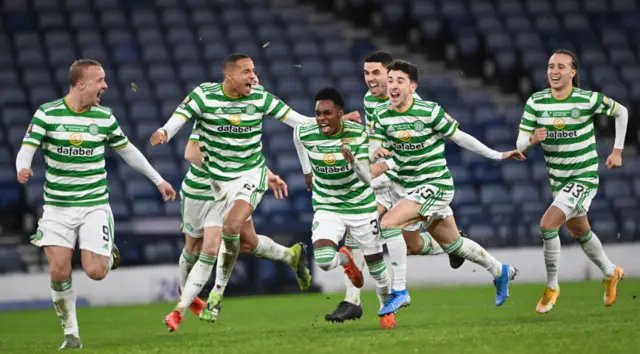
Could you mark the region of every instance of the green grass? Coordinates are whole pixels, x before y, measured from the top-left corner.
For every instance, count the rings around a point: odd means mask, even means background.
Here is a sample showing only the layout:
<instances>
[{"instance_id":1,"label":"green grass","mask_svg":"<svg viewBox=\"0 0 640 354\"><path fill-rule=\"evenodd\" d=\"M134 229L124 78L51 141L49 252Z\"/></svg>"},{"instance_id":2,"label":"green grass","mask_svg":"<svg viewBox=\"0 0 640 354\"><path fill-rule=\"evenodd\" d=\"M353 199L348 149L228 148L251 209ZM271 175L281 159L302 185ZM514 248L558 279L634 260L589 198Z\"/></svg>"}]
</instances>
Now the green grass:
<instances>
[{"instance_id":1,"label":"green grass","mask_svg":"<svg viewBox=\"0 0 640 354\"><path fill-rule=\"evenodd\" d=\"M178 332L168 333L161 320L174 304L156 304L147 306L84 308L77 311L85 353L239 353L243 354L256 353L342 353L347 354L366 353L509 353L581 353L638 353L640 346L639 326L640 322L640 280L624 280L621 284L617 303L609 309L602 305L602 285L596 282L562 284L562 293L554 310L546 315L536 314L534 310L542 290L540 285L512 285L510 299L500 309L493 306L493 287L460 287L411 290L412 306L397 313L397 329L380 330L376 312L378 307L375 293L366 293L363 298L365 313L362 320L343 324L326 323L323 316L342 299L342 295L305 294L289 296L232 298L224 300L220 322L214 324L202 323L189 312ZM53 310L0 313L0 353L53 353L62 342L62 331Z\"/></svg>"}]
</instances>

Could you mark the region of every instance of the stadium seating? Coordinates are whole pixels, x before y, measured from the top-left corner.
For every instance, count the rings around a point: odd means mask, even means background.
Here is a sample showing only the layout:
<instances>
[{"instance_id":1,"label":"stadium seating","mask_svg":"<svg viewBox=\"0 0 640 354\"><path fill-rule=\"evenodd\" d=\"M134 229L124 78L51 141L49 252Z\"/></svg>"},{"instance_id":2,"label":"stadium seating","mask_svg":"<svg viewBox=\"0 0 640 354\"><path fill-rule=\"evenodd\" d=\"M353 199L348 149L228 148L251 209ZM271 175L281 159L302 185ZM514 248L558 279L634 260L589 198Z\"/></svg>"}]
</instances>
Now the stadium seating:
<instances>
[{"instance_id":1,"label":"stadium seating","mask_svg":"<svg viewBox=\"0 0 640 354\"><path fill-rule=\"evenodd\" d=\"M183 128L179 136L166 146L151 149L147 138L163 123L188 92L202 81L220 81L220 61L233 50L252 55L263 85L303 114L312 115L314 90L332 84L344 92L348 110L362 110L362 98L366 90L360 71L362 57L376 48L370 40L348 40L331 20L308 22L308 7L293 6L273 9L267 0L226 1L222 0L48 0L4 1L1 11L0 62L0 194L8 195L13 178L14 160L31 115L38 105L62 96L66 90L66 74L71 61L82 56L99 60L105 67L109 87L101 103L111 107L129 139L145 153L160 172L178 189L187 165L182 156L190 127ZM505 89L525 96L544 83L547 53L560 46L576 50L581 60L583 85L604 91L637 113L640 109L632 104L640 98L640 9L634 2L624 1L456 0L414 0L384 1L348 0L345 8L376 16L390 37L425 45L430 57L444 56L446 45L454 45L458 53L452 65L460 64L490 83L498 83ZM533 152L526 164L507 163L499 165L448 143L448 161L458 188L453 204L461 227L492 246L539 244L536 223L552 198L540 150ZM446 75L433 75L422 79L418 91L424 97L441 103L468 131L496 149L514 146L523 102L500 110L489 93L465 91ZM254 218L262 229L290 224L307 231L312 210L291 139L291 128L268 117L264 123L263 149L270 167L289 183L289 200L276 201L267 193ZM640 157L628 157L622 170L603 171L599 196L592 202L594 229L613 242L623 232L622 240L639 239ZM179 216L178 204L164 204L149 181L126 165L112 150L107 155L112 208L118 222L142 217ZM27 202L35 206L42 204L42 188L37 179L24 188ZM158 246L145 256L155 261L172 258L166 246ZM599 136L611 135L611 125L598 119ZM611 144L601 143L599 151L604 161ZM524 77L533 83L521 92L519 83ZM482 69L485 62L494 63L495 71L488 73ZM43 171L43 158L35 158L34 169ZM630 145L636 140L635 128L630 128ZM354 14L353 22L362 23Z\"/></svg>"}]
</instances>

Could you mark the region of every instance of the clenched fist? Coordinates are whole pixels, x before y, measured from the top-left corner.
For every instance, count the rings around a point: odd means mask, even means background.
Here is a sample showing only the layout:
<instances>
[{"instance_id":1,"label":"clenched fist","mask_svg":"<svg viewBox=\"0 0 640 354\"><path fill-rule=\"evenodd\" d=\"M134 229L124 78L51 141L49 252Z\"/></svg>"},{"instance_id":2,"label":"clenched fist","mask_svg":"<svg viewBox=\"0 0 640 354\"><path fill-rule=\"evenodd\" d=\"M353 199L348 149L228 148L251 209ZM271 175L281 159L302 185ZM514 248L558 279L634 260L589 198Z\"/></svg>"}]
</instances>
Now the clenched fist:
<instances>
[{"instance_id":1,"label":"clenched fist","mask_svg":"<svg viewBox=\"0 0 640 354\"><path fill-rule=\"evenodd\" d=\"M18 172L17 177L18 182L22 184L26 184L30 177L33 176L33 172L32 169L23 168Z\"/></svg>"},{"instance_id":2,"label":"clenched fist","mask_svg":"<svg viewBox=\"0 0 640 354\"><path fill-rule=\"evenodd\" d=\"M535 129L534 134L530 137L530 141L533 145L538 144L546 140L547 136L547 129L545 128L539 128Z\"/></svg>"},{"instance_id":3,"label":"clenched fist","mask_svg":"<svg viewBox=\"0 0 640 354\"><path fill-rule=\"evenodd\" d=\"M151 139L150 137L150 142L152 146L155 146L159 144L163 144L167 143L168 140L166 132L162 129L160 129L152 134Z\"/></svg>"}]
</instances>

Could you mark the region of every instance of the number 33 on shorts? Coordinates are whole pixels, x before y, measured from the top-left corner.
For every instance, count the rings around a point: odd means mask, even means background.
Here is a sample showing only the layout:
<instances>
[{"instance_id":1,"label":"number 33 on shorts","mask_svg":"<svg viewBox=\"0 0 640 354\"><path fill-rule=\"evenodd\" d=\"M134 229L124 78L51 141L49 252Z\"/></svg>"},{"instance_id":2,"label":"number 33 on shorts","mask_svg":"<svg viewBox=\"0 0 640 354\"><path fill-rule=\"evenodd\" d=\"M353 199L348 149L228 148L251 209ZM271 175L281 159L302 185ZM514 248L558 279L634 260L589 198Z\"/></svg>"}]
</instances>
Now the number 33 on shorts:
<instances>
[{"instance_id":1,"label":"number 33 on shorts","mask_svg":"<svg viewBox=\"0 0 640 354\"><path fill-rule=\"evenodd\" d=\"M591 189L582 184L574 182L569 182L556 194L553 204L564 212L568 220L569 219L578 216L585 215L589 209L592 200L596 193L596 189Z\"/></svg>"}]
</instances>

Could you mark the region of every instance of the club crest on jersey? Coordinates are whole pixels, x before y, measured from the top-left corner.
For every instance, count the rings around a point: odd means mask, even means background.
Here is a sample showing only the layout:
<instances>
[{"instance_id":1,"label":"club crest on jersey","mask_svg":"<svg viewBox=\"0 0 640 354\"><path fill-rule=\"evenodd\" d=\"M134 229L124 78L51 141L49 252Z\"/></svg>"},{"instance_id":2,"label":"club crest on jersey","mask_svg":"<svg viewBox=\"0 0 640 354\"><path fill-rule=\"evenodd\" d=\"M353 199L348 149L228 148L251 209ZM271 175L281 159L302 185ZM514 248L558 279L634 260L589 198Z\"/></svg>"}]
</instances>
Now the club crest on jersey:
<instances>
[{"instance_id":1,"label":"club crest on jersey","mask_svg":"<svg viewBox=\"0 0 640 354\"><path fill-rule=\"evenodd\" d=\"M565 120L562 118L557 118L553 120L553 125L555 129L564 129L565 127Z\"/></svg>"},{"instance_id":2,"label":"club crest on jersey","mask_svg":"<svg viewBox=\"0 0 640 354\"><path fill-rule=\"evenodd\" d=\"M398 132L398 139L403 142L407 142L411 140L411 132L406 130L405 130Z\"/></svg>"},{"instance_id":3,"label":"club crest on jersey","mask_svg":"<svg viewBox=\"0 0 640 354\"><path fill-rule=\"evenodd\" d=\"M579 118L581 116L581 112L579 108L575 107L576 108L571 109L570 114L571 117L575 119Z\"/></svg>"},{"instance_id":4,"label":"club crest on jersey","mask_svg":"<svg viewBox=\"0 0 640 354\"><path fill-rule=\"evenodd\" d=\"M252 105L253 104L248 104L245 109L246 114L251 115L255 114L257 110L256 106Z\"/></svg>"},{"instance_id":5,"label":"club crest on jersey","mask_svg":"<svg viewBox=\"0 0 640 354\"><path fill-rule=\"evenodd\" d=\"M414 123L414 130L418 131L416 132L421 132L424 128L424 123L421 121L417 121L415 122Z\"/></svg>"},{"instance_id":6,"label":"club crest on jersey","mask_svg":"<svg viewBox=\"0 0 640 354\"><path fill-rule=\"evenodd\" d=\"M336 158L335 154L331 153L326 153L323 158L323 162L328 165L334 165L336 162Z\"/></svg>"},{"instance_id":7,"label":"club crest on jersey","mask_svg":"<svg viewBox=\"0 0 640 354\"><path fill-rule=\"evenodd\" d=\"M80 146L83 142L83 134L81 133L72 133L69 138L69 142L74 146Z\"/></svg>"},{"instance_id":8,"label":"club crest on jersey","mask_svg":"<svg viewBox=\"0 0 640 354\"><path fill-rule=\"evenodd\" d=\"M94 136L98 135L99 131L99 128L97 124L93 123L88 126L88 133L93 136Z\"/></svg>"},{"instance_id":9,"label":"club crest on jersey","mask_svg":"<svg viewBox=\"0 0 640 354\"><path fill-rule=\"evenodd\" d=\"M233 114L229 115L229 120L232 125L238 125L240 123L241 119L239 114Z\"/></svg>"}]
</instances>

